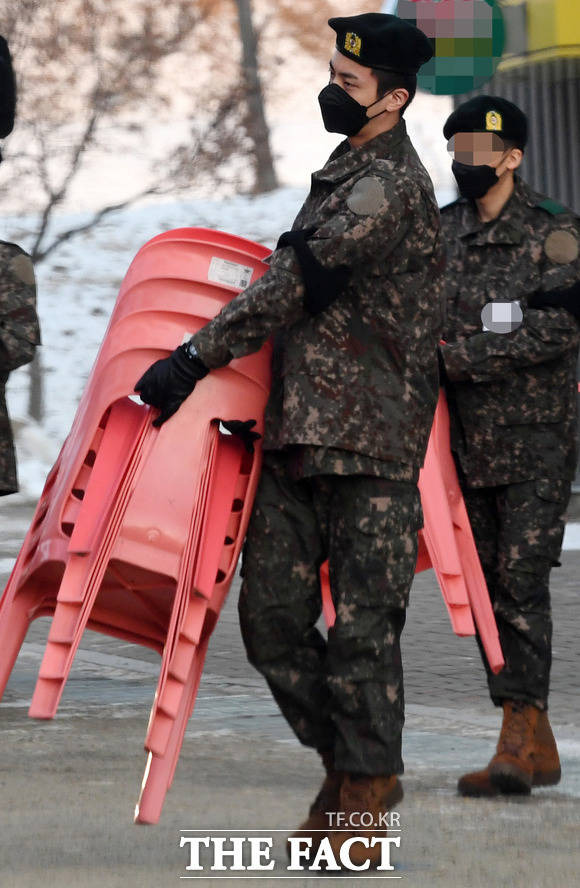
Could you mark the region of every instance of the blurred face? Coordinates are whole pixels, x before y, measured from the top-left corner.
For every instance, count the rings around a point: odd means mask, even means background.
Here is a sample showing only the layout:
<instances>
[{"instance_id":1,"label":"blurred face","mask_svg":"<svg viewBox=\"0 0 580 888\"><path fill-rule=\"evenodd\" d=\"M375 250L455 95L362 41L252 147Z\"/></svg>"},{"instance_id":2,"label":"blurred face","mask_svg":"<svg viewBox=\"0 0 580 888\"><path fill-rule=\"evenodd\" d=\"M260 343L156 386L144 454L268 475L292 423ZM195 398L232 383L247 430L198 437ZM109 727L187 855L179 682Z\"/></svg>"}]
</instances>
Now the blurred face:
<instances>
[{"instance_id":1,"label":"blurred face","mask_svg":"<svg viewBox=\"0 0 580 888\"><path fill-rule=\"evenodd\" d=\"M471 166L479 166L486 165L496 170L498 177L508 170L514 170L520 165L523 155L522 151L517 148L511 148L505 145L502 139L497 133L485 132L472 133L467 132L463 133L456 133L448 142L447 149L453 159L459 163Z\"/></svg>"},{"instance_id":2,"label":"blurred face","mask_svg":"<svg viewBox=\"0 0 580 888\"><path fill-rule=\"evenodd\" d=\"M453 159L461 163L474 166L487 165L494 167L499 163L506 149L500 136L495 133L456 133L449 141L447 145L448 152L452 155Z\"/></svg>"}]
</instances>

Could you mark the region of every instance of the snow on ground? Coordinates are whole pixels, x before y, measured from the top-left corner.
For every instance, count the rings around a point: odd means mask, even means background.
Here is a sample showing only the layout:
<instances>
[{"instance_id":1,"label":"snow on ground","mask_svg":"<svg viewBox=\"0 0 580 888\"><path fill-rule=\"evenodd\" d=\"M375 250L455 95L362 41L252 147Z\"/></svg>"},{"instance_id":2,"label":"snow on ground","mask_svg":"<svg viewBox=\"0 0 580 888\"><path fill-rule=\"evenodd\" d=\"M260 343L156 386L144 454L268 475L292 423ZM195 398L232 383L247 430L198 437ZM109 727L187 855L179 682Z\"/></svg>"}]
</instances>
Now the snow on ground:
<instances>
[{"instance_id":1,"label":"snow on ground","mask_svg":"<svg viewBox=\"0 0 580 888\"><path fill-rule=\"evenodd\" d=\"M200 226L229 231L273 247L280 233L290 227L306 193L304 188L285 188L258 198L239 196L223 201L200 200L170 204L154 204L117 213L97 228L64 244L45 262L38 267L38 308L44 345L39 350L43 369L45 413L42 427L31 424L27 417L28 368L22 368L9 376L8 403L17 438L21 496L36 498L41 491L43 481L72 423L77 406L105 331L121 282L133 257L145 242L162 231L185 226ZM4 219L4 238L27 246L26 218ZM57 221L59 228L82 222L84 216L66 214Z\"/></svg>"},{"instance_id":2,"label":"snow on ground","mask_svg":"<svg viewBox=\"0 0 580 888\"><path fill-rule=\"evenodd\" d=\"M566 526L563 544L563 550L567 551L580 550L580 523L574 522L569 522Z\"/></svg>"}]
</instances>

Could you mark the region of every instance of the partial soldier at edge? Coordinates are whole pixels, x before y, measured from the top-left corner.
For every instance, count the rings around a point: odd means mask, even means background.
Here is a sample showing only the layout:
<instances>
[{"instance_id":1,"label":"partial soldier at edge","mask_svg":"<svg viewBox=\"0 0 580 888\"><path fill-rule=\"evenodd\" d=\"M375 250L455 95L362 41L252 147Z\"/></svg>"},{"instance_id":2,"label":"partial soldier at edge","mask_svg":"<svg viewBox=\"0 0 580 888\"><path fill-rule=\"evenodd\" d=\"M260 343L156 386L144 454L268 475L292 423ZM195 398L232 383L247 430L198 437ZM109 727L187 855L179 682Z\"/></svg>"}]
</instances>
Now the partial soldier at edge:
<instances>
[{"instance_id":1,"label":"partial soldier at edge","mask_svg":"<svg viewBox=\"0 0 580 888\"><path fill-rule=\"evenodd\" d=\"M6 404L5 389L9 374L18 367L28 363L33 359L36 346L40 343L39 328L36 312L36 287L33 265L28 255L19 246L0 240L0 496L15 493L18 489L16 463L12 432ZM16 102L15 82L9 50L5 39L0 36L0 138L5 138L13 130Z\"/></svg>"}]
</instances>

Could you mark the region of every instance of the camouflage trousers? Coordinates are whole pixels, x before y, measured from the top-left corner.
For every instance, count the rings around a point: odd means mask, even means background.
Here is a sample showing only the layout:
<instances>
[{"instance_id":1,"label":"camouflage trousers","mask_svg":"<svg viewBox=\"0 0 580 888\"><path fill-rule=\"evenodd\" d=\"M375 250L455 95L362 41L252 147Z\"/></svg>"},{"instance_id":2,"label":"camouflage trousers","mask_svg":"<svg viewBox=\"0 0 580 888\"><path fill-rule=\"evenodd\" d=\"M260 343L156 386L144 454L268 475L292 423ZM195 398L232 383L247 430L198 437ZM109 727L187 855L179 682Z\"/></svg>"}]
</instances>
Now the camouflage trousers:
<instances>
[{"instance_id":1,"label":"camouflage trousers","mask_svg":"<svg viewBox=\"0 0 580 888\"><path fill-rule=\"evenodd\" d=\"M300 741L321 751L333 749L337 769L369 775L402 773L401 738L404 715L403 680L400 642L417 555L417 531L423 523L419 493L415 484L359 475L318 475L298 480L291 478L284 455L267 452L244 550L239 611L242 635L250 662L263 674L281 710ZM316 626L321 613L320 566L328 558L336 620L326 640Z\"/></svg>"},{"instance_id":2,"label":"camouflage trousers","mask_svg":"<svg viewBox=\"0 0 580 888\"><path fill-rule=\"evenodd\" d=\"M549 579L551 567L558 566L565 524L563 517L570 496L571 482L564 480L539 479L488 488L464 490L465 502L494 609L506 665L498 675L491 674L480 644L492 701L499 706L505 699L525 701L541 709L547 709L551 660L552 627Z\"/></svg>"}]
</instances>

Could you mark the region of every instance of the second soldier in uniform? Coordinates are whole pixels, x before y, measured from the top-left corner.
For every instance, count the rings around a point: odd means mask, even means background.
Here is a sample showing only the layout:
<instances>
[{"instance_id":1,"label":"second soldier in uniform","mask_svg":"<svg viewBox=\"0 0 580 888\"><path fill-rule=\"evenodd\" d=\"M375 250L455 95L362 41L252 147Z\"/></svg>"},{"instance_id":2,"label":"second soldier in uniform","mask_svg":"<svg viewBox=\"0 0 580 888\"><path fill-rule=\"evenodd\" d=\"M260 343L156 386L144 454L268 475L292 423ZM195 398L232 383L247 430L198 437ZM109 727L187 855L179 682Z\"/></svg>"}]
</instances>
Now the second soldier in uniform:
<instances>
[{"instance_id":1,"label":"second soldier in uniform","mask_svg":"<svg viewBox=\"0 0 580 888\"><path fill-rule=\"evenodd\" d=\"M454 157L453 168L462 197L442 211L442 224L447 247L445 344L441 351L452 422L452 441L466 505L493 604L506 665L497 676L487 670L491 700L503 709L503 722L496 753L486 768L462 776L459 791L467 795L493 795L499 792L529 793L532 786L558 783L560 772L558 753L547 715L552 631L549 584L550 569L557 565L563 538L565 512L576 467L576 366L579 337L580 271L580 220L571 211L531 189L516 173L526 144L527 118L514 104L502 98L481 95L459 106L448 119L443 131Z\"/></svg>"},{"instance_id":2,"label":"second soldier in uniform","mask_svg":"<svg viewBox=\"0 0 580 888\"><path fill-rule=\"evenodd\" d=\"M291 230L281 237L266 274L231 302L187 344L149 369L136 386L144 401L161 408L160 423L170 416L205 374L257 349L274 333L273 384L265 420L264 463L243 557L243 583L239 606L241 628L249 659L264 675L279 706L301 742L318 750L328 773L299 834L311 839L314 851L326 830L336 853L350 834L331 830L325 812L386 811L403 797L398 775L402 772L403 676L399 642L415 566L422 515L417 485L438 393L436 346L440 333L438 284L442 269L439 214L429 178L407 136L402 112L415 93L417 69L432 56L430 43L420 30L390 15L368 14L329 20L337 38L330 66L330 83L319 96L325 128L349 136L313 176L311 190ZM328 557L336 620L326 642L315 626L321 611L319 568ZM359 862L381 857L378 847L366 852L358 847ZM250 423L237 425L250 438Z\"/></svg>"}]
</instances>

